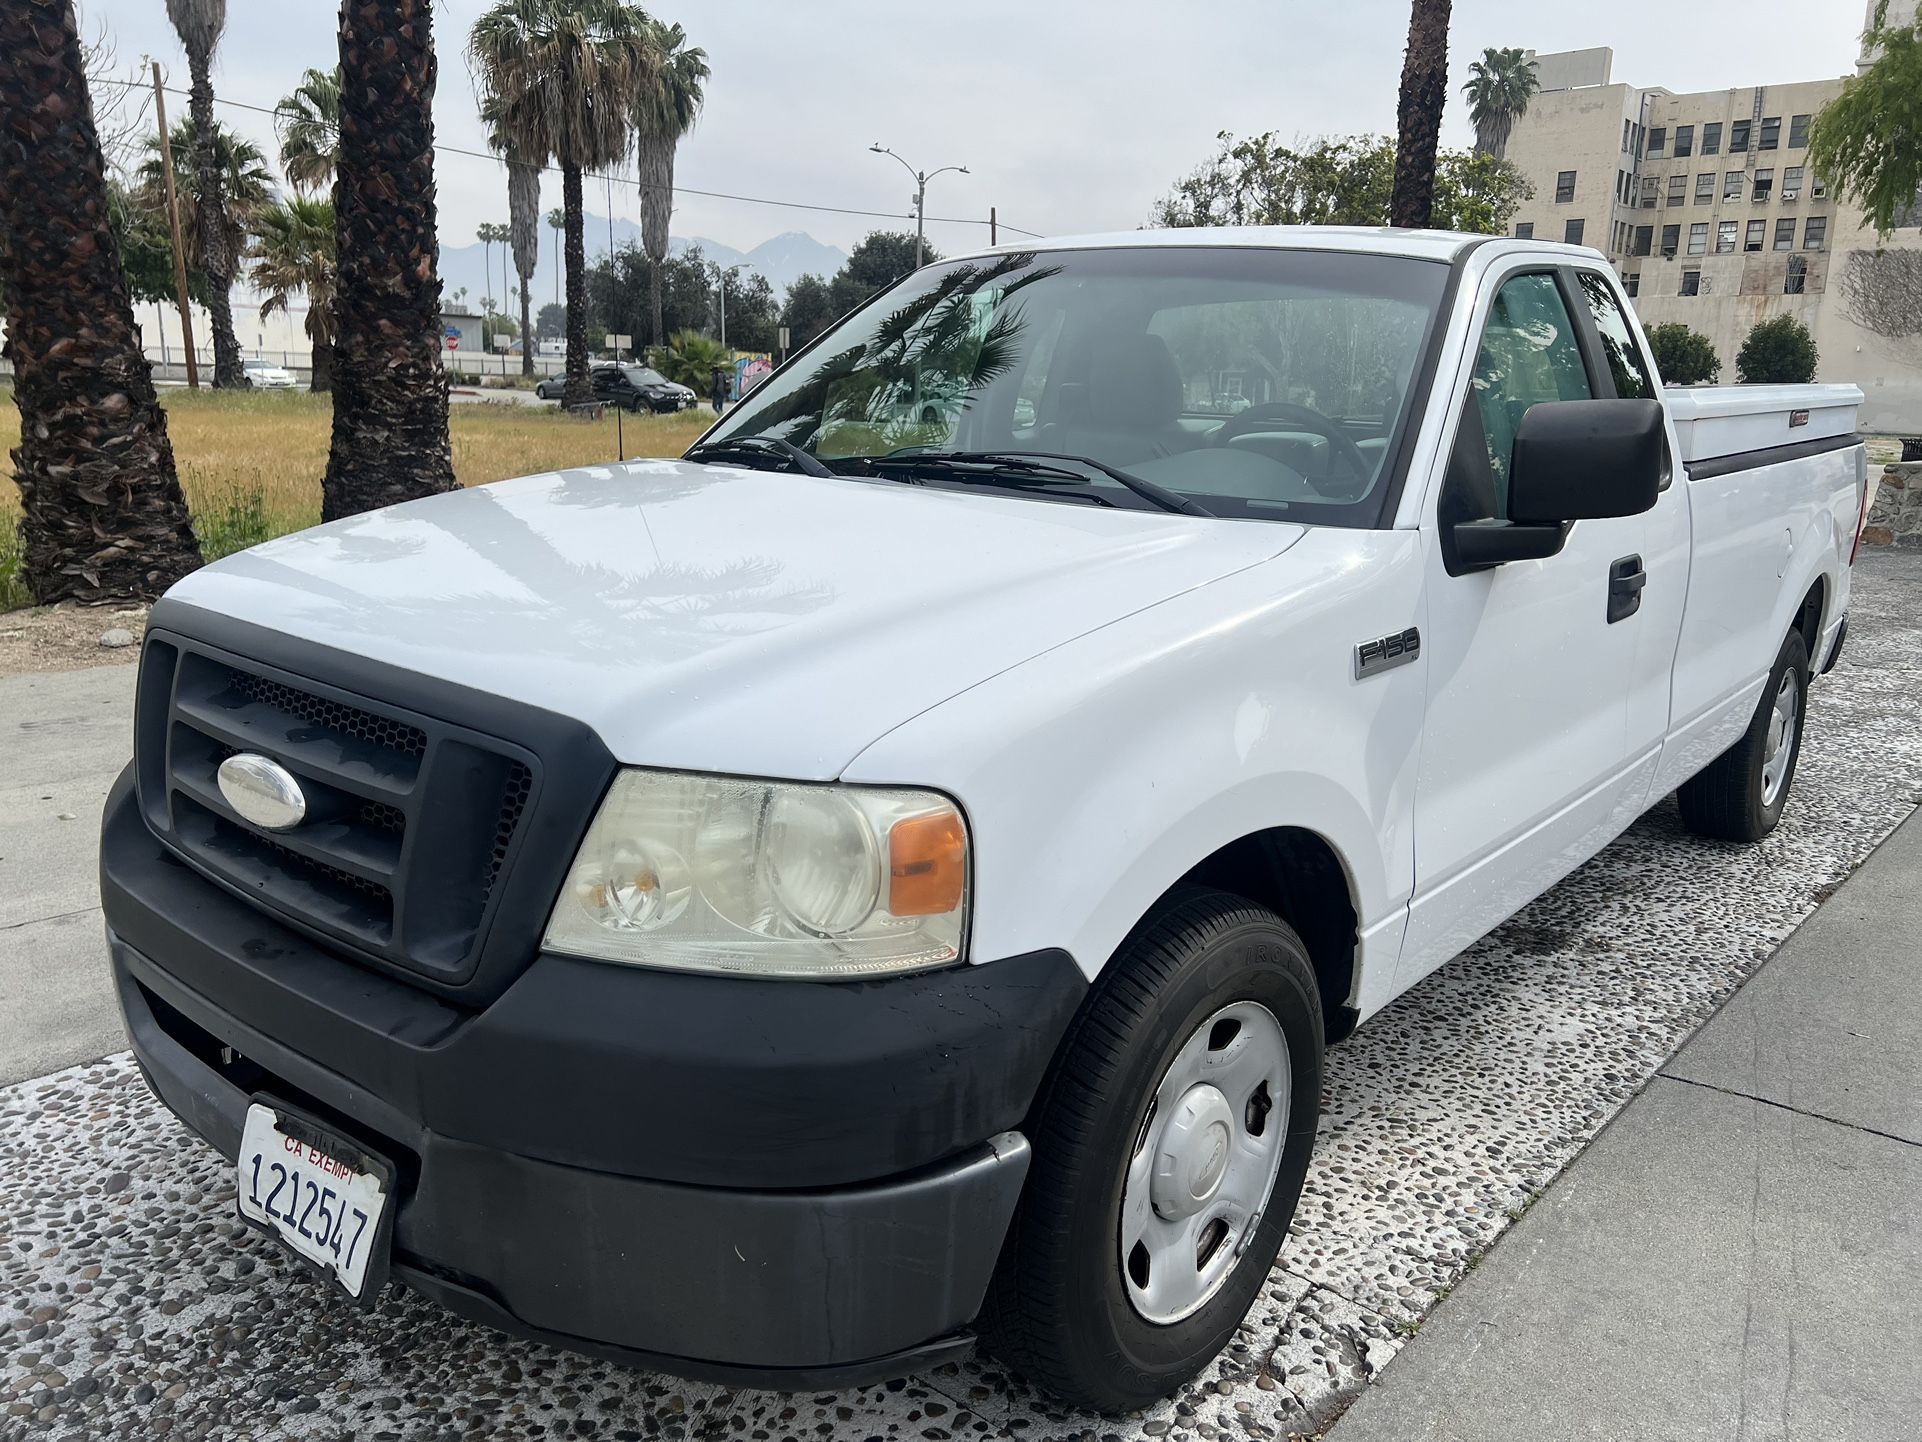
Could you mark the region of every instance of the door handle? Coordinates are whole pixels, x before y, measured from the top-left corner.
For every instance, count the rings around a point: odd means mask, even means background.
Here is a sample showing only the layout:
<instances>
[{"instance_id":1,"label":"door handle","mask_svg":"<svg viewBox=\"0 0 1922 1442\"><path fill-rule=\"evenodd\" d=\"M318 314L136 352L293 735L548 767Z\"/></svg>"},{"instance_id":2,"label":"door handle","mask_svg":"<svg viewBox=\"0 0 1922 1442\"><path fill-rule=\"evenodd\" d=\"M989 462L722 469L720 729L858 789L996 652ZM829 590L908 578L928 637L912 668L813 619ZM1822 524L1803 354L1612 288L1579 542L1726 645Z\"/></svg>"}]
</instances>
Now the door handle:
<instances>
[{"instance_id":1,"label":"door handle","mask_svg":"<svg viewBox=\"0 0 1922 1442\"><path fill-rule=\"evenodd\" d=\"M1613 624L1633 615L1639 608L1647 579L1639 554L1617 559L1610 567L1607 609L1607 623Z\"/></svg>"}]
</instances>

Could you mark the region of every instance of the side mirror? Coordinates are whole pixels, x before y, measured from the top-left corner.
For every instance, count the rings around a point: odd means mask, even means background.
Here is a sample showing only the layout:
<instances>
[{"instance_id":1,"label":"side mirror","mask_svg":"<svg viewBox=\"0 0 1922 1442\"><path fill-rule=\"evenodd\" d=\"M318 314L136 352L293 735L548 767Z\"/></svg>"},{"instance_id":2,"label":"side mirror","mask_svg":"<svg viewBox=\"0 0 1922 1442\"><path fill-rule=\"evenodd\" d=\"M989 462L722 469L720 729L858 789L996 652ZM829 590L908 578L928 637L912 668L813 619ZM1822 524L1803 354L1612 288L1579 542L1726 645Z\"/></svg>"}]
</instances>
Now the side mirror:
<instances>
[{"instance_id":1,"label":"side mirror","mask_svg":"<svg viewBox=\"0 0 1922 1442\"><path fill-rule=\"evenodd\" d=\"M1508 513L1517 526L1552 525L1581 520L1633 516L1650 510L1658 500L1664 464L1664 414L1658 400L1617 400L1554 401L1535 404L1525 412L1515 437L1510 470Z\"/></svg>"}]
</instances>

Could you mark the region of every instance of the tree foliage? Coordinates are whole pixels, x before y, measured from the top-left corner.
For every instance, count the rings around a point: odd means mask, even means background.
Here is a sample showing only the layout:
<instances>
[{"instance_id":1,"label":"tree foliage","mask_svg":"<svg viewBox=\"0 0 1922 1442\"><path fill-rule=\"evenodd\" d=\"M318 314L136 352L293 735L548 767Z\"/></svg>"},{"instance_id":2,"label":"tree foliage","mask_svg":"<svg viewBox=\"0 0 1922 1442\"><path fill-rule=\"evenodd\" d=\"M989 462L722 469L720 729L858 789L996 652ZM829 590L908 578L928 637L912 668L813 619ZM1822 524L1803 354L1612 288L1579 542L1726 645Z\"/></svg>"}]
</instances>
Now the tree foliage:
<instances>
[{"instance_id":1,"label":"tree foliage","mask_svg":"<svg viewBox=\"0 0 1922 1442\"><path fill-rule=\"evenodd\" d=\"M1810 136L1808 159L1815 172L1852 197L1862 208L1869 223L1885 238L1903 224L1913 224L1922 190L1922 18L1905 27L1886 25L1887 0L1880 0L1863 40L1877 55L1869 70L1846 81L1842 93L1816 116Z\"/></svg>"},{"instance_id":2,"label":"tree foliage","mask_svg":"<svg viewBox=\"0 0 1922 1442\"><path fill-rule=\"evenodd\" d=\"M277 104L273 121L280 144L279 158L288 182L298 190L312 192L332 187L338 155L341 88L338 67L331 72L308 67L297 87Z\"/></svg>"},{"instance_id":3,"label":"tree foliage","mask_svg":"<svg viewBox=\"0 0 1922 1442\"><path fill-rule=\"evenodd\" d=\"M1153 208L1151 223L1163 226L1333 224L1388 225L1396 157L1395 143L1383 136L1323 137L1295 147L1285 146L1271 133L1240 140L1223 131L1217 155L1182 179ZM1492 155L1445 149L1437 157L1432 224L1440 228L1491 234L1504 233L1516 209L1534 193L1519 169Z\"/></svg>"},{"instance_id":4,"label":"tree foliage","mask_svg":"<svg viewBox=\"0 0 1922 1442\"><path fill-rule=\"evenodd\" d=\"M295 195L259 211L254 217L255 245L251 281L264 298L259 311L262 319L287 308L292 295L303 292L309 301L304 326L312 348L311 391L318 393L332 389L332 352L335 335L336 243L336 216L333 201Z\"/></svg>"},{"instance_id":5,"label":"tree foliage","mask_svg":"<svg viewBox=\"0 0 1922 1442\"><path fill-rule=\"evenodd\" d=\"M1715 380L1720 371L1720 361L1710 340L1681 322L1668 322L1649 328L1647 336L1662 382L1667 385L1691 385Z\"/></svg>"},{"instance_id":6,"label":"tree foliage","mask_svg":"<svg viewBox=\"0 0 1922 1442\"><path fill-rule=\"evenodd\" d=\"M204 272L197 300L204 297L207 246L201 230L210 215L220 216L222 255L231 259L243 255L255 214L274 200L273 180L264 154L255 144L216 123L213 144L221 201L217 211L202 204L200 189L204 172L199 163L199 136L192 118L182 118L171 127L170 138L189 269ZM168 230L163 162L159 134L151 132L144 141L146 156L136 172L136 201L162 230Z\"/></svg>"},{"instance_id":7,"label":"tree foliage","mask_svg":"<svg viewBox=\"0 0 1922 1442\"><path fill-rule=\"evenodd\" d=\"M1809 329L1792 315L1784 314L1758 323L1748 334L1736 356L1737 378L1743 384L1805 384L1814 381L1818 362L1817 348Z\"/></svg>"},{"instance_id":8,"label":"tree foliage","mask_svg":"<svg viewBox=\"0 0 1922 1442\"><path fill-rule=\"evenodd\" d=\"M667 345L654 348L649 361L668 379L688 387L704 397L709 392L715 369L732 369L728 350L716 340L693 329L684 329L673 333Z\"/></svg>"},{"instance_id":9,"label":"tree foliage","mask_svg":"<svg viewBox=\"0 0 1922 1442\"><path fill-rule=\"evenodd\" d=\"M1469 67L1470 80L1462 87L1470 106L1470 116L1476 128L1476 152L1502 157L1515 123L1524 116L1540 84L1533 59L1520 47L1488 47Z\"/></svg>"},{"instance_id":10,"label":"tree foliage","mask_svg":"<svg viewBox=\"0 0 1922 1442\"><path fill-rule=\"evenodd\" d=\"M535 332L537 339L542 341L563 338L565 334L566 314L564 306L556 302L543 304L539 309L535 321Z\"/></svg>"},{"instance_id":11,"label":"tree foliage","mask_svg":"<svg viewBox=\"0 0 1922 1442\"><path fill-rule=\"evenodd\" d=\"M600 336L611 333L645 337L650 315L651 260L642 245L630 241L609 254L603 252L588 269L585 288L587 295L586 332L598 346ZM713 268L698 245L668 256L660 268L663 314L669 336L684 330L711 333L717 329L717 301ZM730 338L734 331L734 297L730 291Z\"/></svg>"},{"instance_id":12,"label":"tree foliage","mask_svg":"<svg viewBox=\"0 0 1922 1442\"><path fill-rule=\"evenodd\" d=\"M789 287L781 308L780 324L789 328L789 350L798 349L819 335L841 313L835 310L829 281L816 274L803 274Z\"/></svg>"}]
</instances>

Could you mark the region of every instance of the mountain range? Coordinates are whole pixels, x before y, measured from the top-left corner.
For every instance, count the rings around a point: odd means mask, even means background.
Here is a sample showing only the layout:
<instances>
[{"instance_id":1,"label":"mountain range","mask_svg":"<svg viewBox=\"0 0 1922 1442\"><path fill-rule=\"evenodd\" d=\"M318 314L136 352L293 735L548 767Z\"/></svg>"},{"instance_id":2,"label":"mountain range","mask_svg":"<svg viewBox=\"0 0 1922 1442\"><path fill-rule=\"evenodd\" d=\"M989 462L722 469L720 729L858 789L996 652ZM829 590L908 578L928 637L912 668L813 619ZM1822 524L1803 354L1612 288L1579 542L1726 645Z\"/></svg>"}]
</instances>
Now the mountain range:
<instances>
[{"instance_id":1,"label":"mountain range","mask_svg":"<svg viewBox=\"0 0 1922 1442\"><path fill-rule=\"evenodd\" d=\"M778 295L803 274L813 273L830 278L848 258L845 252L801 232L786 232L745 251L702 237L670 237L670 247L676 254L698 245L709 262L725 266L745 265L766 276ZM454 305L454 291L466 287L465 307L478 311L481 298L491 293L498 301L502 293L503 246L484 247L478 243L456 246L442 245L439 268L448 305ZM543 224L540 240L540 258L531 285L535 306L553 301L557 294L557 233ZM585 246L589 265L608 250L610 231L606 216L584 215ZM640 241L640 227L635 221L617 218L612 225L612 240L616 248ZM513 282L511 259L505 261L508 283Z\"/></svg>"}]
</instances>

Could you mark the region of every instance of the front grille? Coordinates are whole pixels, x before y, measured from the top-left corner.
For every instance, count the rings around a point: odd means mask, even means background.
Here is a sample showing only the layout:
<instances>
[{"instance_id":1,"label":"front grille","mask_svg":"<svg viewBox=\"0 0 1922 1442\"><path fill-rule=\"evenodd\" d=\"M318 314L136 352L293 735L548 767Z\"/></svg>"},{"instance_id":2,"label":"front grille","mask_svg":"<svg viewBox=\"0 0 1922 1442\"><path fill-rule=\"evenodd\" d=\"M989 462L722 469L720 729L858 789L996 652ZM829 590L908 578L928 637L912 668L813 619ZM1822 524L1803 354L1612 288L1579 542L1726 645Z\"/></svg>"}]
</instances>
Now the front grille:
<instances>
[{"instance_id":1,"label":"front grille","mask_svg":"<svg viewBox=\"0 0 1922 1442\"><path fill-rule=\"evenodd\" d=\"M459 987L473 972L498 884L514 852L536 785L531 755L504 741L172 636L151 639L141 677L137 769L142 811L157 834L199 870L271 912L391 967ZM307 801L306 817L291 830L270 833L239 816L220 792L217 775L221 762L241 751L267 756L295 776Z\"/></svg>"}]
</instances>

